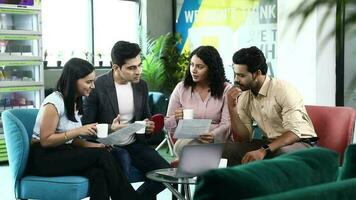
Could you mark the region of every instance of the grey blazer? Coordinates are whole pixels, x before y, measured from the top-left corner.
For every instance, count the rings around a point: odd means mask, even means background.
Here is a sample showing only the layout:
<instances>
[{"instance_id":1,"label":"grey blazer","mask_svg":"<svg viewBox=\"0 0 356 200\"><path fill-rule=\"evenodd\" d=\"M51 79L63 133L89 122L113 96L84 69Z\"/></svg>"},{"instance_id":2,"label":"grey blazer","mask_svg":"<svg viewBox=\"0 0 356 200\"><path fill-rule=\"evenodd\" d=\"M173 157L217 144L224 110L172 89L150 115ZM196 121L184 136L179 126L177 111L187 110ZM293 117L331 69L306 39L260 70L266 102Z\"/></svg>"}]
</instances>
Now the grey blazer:
<instances>
[{"instance_id":1,"label":"grey blazer","mask_svg":"<svg viewBox=\"0 0 356 200\"><path fill-rule=\"evenodd\" d=\"M86 124L98 122L99 123L106 123L111 124L113 120L120 112L118 106L116 91L114 82L112 70L107 73L97 78L95 82L95 89L92 90L89 96L84 98L83 103L83 110L82 123ZM134 104L134 119L131 121L140 121L151 116L149 109L148 100L148 88L146 82L141 80L137 83L132 83Z\"/></svg>"}]
</instances>

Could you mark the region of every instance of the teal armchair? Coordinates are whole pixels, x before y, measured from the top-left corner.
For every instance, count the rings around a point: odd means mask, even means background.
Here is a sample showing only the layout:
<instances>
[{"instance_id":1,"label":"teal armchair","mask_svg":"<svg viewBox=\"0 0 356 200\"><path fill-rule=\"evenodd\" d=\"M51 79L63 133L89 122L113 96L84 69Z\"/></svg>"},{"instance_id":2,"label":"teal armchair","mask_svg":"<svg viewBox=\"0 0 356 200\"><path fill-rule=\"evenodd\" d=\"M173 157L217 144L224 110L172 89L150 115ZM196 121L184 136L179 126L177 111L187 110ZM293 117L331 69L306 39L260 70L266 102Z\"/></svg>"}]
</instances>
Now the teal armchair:
<instances>
[{"instance_id":1,"label":"teal armchair","mask_svg":"<svg viewBox=\"0 0 356 200\"><path fill-rule=\"evenodd\" d=\"M30 176L25 175L25 171L29 153L31 136L32 136L33 129L38 111L38 109L14 109L10 110L7 110L2 113L2 117L5 139L9 161L9 165L13 182L13 186L16 199L65 200L75 200L82 199L88 196L89 186L89 182L85 177L75 176L48 177Z\"/></svg>"}]
</instances>

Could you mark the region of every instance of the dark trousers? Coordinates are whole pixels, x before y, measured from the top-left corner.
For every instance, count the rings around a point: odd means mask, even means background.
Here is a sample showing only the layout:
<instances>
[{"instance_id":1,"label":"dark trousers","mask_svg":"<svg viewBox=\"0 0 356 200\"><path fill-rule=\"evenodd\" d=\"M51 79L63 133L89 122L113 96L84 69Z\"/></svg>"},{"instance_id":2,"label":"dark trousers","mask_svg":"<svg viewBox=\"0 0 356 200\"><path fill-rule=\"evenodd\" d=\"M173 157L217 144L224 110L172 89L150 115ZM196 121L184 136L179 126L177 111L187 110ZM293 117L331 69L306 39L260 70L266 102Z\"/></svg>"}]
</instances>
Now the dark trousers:
<instances>
[{"instance_id":1,"label":"dark trousers","mask_svg":"<svg viewBox=\"0 0 356 200\"><path fill-rule=\"evenodd\" d=\"M131 177L130 176L130 169L132 164L129 152L125 149L118 146L114 146L116 147L112 148L111 152L113 155L117 160L118 161L123 173L124 173L127 178Z\"/></svg>"},{"instance_id":2,"label":"dark trousers","mask_svg":"<svg viewBox=\"0 0 356 200\"><path fill-rule=\"evenodd\" d=\"M269 143L271 142L267 140L255 139L254 140L247 142L226 143L224 147L224 149L222 157L228 159L227 167L228 166L232 166L241 164L241 161L244 156L247 152L253 151L259 149L264 145ZM296 142L296 143L286 146L283 147L278 150L271 155L271 157L274 157L288 152L297 151L295 150L311 147L311 145L307 143L303 142Z\"/></svg>"},{"instance_id":3,"label":"dark trousers","mask_svg":"<svg viewBox=\"0 0 356 200\"><path fill-rule=\"evenodd\" d=\"M26 173L31 175L46 176L64 176L77 175L87 177L89 180L89 192L91 200L103 200L111 198L113 200L124 200L139 199L137 194L128 181L126 177L122 172L120 167L114 157L104 148L85 148L75 147L67 144L51 148L43 148L39 142L31 146L30 150L29 161L28 161Z\"/></svg>"},{"instance_id":4,"label":"dark trousers","mask_svg":"<svg viewBox=\"0 0 356 200\"><path fill-rule=\"evenodd\" d=\"M124 146L114 148L121 148L127 151L130 156L131 161L132 165L145 174L150 171L157 170L155 169L169 168L171 167L169 163L162 157L161 157L157 151L146 144L139 140L137 140L131 144ZM145 181L137 190L138 194L140 195L140 199L155 199L156 195L160 192L166 188L163 184L150 180L145 177ZM115 155L118 156L122 156L126 157L125 153L120 150L121 152ZM122 161L127 158L118 157L116 158ZM127 164L122 164L120 165L124 166Z\"/></svg>"}]
</instances>

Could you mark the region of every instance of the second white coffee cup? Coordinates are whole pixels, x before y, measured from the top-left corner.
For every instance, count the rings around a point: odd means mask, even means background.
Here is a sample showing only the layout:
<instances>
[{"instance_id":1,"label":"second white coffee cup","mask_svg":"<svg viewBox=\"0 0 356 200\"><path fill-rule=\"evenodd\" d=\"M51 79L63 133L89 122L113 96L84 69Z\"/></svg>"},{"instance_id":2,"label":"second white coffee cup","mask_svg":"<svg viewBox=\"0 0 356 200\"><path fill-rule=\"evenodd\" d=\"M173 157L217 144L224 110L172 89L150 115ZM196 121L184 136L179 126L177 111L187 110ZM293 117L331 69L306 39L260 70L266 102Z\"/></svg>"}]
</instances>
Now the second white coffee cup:
<instances>
[{"instance_id":1,"label":"second white coffee cup","mask_svg":"<svg viewBox=\"0 0 356 200\"><path fill-rule=\"evenodd\" d=\"M183 112L183 119L193 119L194 117L194 110L192 109L184 109Z\"/></svg>"},{"instance_id":2,"label":"second white coffee cup","mask_svg":"<svg viewBox=\"0 0 356 200\"><path fill-rule=\"evenodd\" d=\"M97 137L100 138L104 138L108 136L108 124L107 124L101 123L103 124L98 124L96 125L97 131Z\"/></svg>"},{"instance_id":3,"label":"second white coffee cup","mask_svg":"<svg viewBox=\"0 0 356 200\"><path fill-rule=\"evenodd\" d=\"M144 134L145 132L145 128L143 128L141 129L135 133L139 134ZM145 125L146 128L146 121L136 121L134 122L140 124Z\"/></svg>"}]
</instances>

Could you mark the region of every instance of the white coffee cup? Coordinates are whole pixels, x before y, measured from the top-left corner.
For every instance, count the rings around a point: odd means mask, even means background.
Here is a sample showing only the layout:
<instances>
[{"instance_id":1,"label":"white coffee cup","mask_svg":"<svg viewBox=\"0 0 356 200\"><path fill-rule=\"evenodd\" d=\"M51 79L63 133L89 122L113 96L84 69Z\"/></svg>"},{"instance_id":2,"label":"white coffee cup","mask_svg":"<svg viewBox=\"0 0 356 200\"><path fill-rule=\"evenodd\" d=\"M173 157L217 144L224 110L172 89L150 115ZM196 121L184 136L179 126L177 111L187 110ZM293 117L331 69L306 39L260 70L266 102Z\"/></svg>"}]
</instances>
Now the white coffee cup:
<instances>
[{"instance_id":1,"label":"white coffee cup","mask_svg":"<svg viewBox=\"0 0 356 200\"><path fill-rule=\"evenodd\" d=\"M226 168L227 166L227 164L228 160L224 158L221 158L219 164L219 168Z\"/></svg>"},{"instance_id":2,"label":"white coffee cup","mask_svg":"<svg viewBox=\"0 0 356 200\"><path fill-rule=\"evenodd\" d=\"M145 125L145 127L141 129L136 132L138 134L144 134L145 133L146 121L136 121L134 122L140 124Z\"/></svg>"},{"instance_id":3,"label":"white coffee cup","mask_svg":"<svg viewBox=\"0 0 356 200\"><path fill-rule=\"evenodd\" d=\"M194 117L194 110L192 109L184 109L183 112L183 119L193 119Z\"/></svg>"},{"instance_id":4,"label":"white coffee cup","mask_svg":"<svg viewBox=\"0 0 356 200\"><path fill-rule=\"evenodd\" d=\"M103 124L98 124L96 125L97 131L97 137L100 138L106 138L108 135L108 124L107 124L101 123Z\"/></svg>"}]
</instances>

